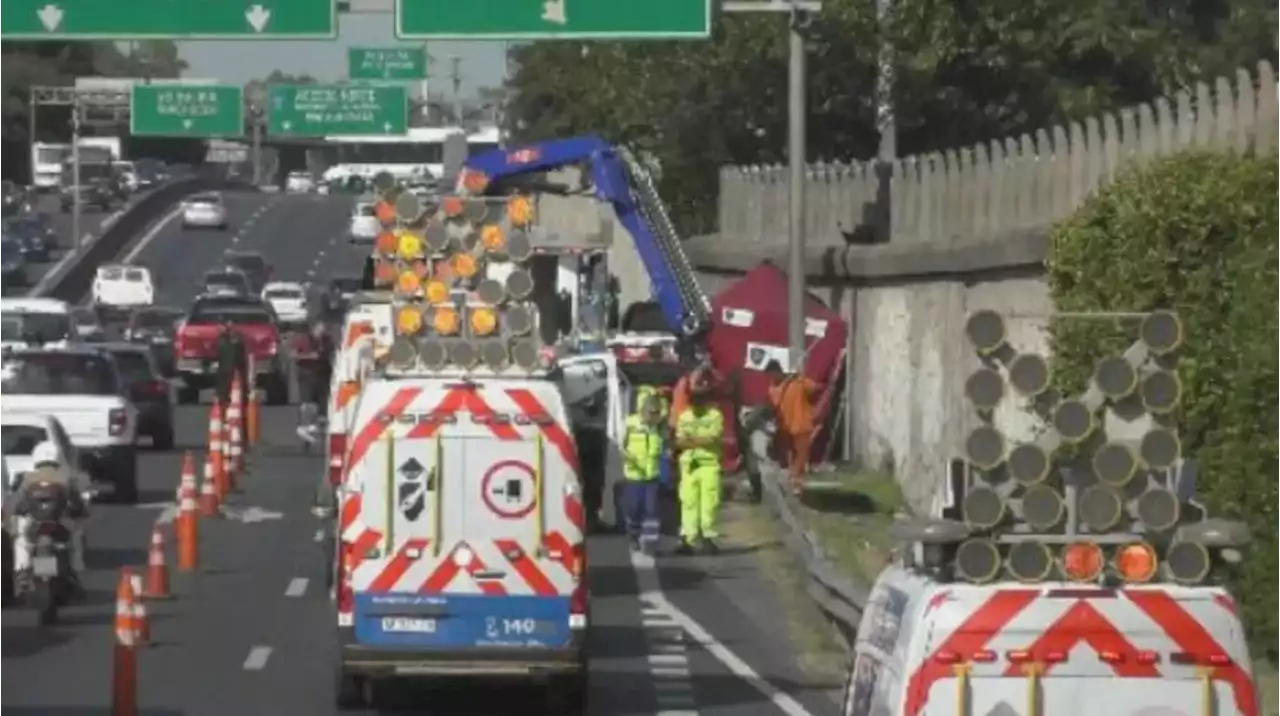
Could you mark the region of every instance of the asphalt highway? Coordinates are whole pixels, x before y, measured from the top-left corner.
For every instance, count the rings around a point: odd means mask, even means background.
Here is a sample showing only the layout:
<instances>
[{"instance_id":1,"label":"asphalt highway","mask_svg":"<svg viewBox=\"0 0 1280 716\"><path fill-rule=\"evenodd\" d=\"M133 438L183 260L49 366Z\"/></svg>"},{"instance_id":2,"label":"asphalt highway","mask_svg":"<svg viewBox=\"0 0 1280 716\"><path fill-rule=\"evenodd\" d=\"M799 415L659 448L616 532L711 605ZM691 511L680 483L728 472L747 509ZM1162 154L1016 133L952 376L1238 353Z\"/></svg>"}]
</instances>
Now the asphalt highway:
<instances>
[{"instance_id":1,"label":"asphalt highway","mask_svg":"<svg viewBox=\"0 0 1280 716\"><path fill-rule=\"evenodd\" d=\"M48 262L29 264L27 272L27 288L15 291L15 295L23 291L34 289L45 276L64 258L69 255L67 249L75 244L72 235L72 215L61 211L56 194L43 194L38 199L37 206L39 211L49 216L57 237L57 247ZM86 210L82 213L81 224L82 239L87 235L95 235L104 229L104 223L110 214L97 210Z\"/></svg>"},{"instance_id":2,"label":"asphalt highway","mask_svg":"<svg viewBox=\"0 0 1280 716\"><path fill-rule=\"evenodd\" d=\"M327 558L317 542L320 523L308 512L323 459L303 452L294 431L296 416L292 407L263 407L262 440L252 453L250 473L228 501L227 518L201 521L201 571L189 576L172 571L175 599L148 603L153 642L140 656L139 696L146 716L321 716L333 713L334 625L323 574ZM657 562L631 557L621 537L601 534L589 540L592 612L590 712L596 716L829 716L838 712L828 692L807 685L792 665L784 627L773 624L777 613L744 556L727 549L720 559L658 557ZM85 716L108 713L115 583L120 566L144 567L151 527L166 514L178 482L183 449L203 460L208 406L179 407L177 417L178 451L140 453L140 505L96 505L87 532L89 547L86 603L67 608L58 627L38 628L31 611L15 607L3 613L3 713L7 716ZM159 302L186 307L197 291L202 276L230 248L260 251L274 268L273 279L302 281L358 272L364 252L345 243L350 197L226 194L231 227L227 232L182 230L176 212L139 237L125 253L160 274ZM475 716L538 713L539 692L521 687L451 686L430 688L394 682L379 690L377 708L364 713Z\"/></svg>"}]
</instances>

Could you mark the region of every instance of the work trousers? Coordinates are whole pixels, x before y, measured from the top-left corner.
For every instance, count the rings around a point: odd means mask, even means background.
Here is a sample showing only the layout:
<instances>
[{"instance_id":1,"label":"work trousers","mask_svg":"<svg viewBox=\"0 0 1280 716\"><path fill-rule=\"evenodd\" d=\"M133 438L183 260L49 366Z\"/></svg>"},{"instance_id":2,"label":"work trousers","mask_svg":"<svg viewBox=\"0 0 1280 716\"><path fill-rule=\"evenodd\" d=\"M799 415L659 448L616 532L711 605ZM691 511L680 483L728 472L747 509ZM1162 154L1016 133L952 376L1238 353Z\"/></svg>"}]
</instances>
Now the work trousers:
<instances>
[{"instance_id":1,"label":"work trousers","mask_svg":"<svg viewBox=\"0 0 1280 716\"><path fill-rule=\"evenodd\" d=\"M801 431L801 432L781 434L782 445L787 454L788 466L788 472L792 488L797 490L803 488L809 468L814 435L813 431Z\"/></svg>"},{"instance_id":2,"label":"work trousers","mask_svg":"<svg viewBox=\"0 0 1280 716\"><path fill-rule=\"evenodd\" d=\"M639 542L642 548L652 548L658 543L660 531L659 496L659 483L657 479L628 479L624 482L623 503L626 528L630 538Z\"/></svg>"},{"instance_id":3,"label":"work trousers","mask_svg":"<svg viewBox=\"0 0 1280 716\"><path fill-rule=\"evenodd\" d=\"M690 462L683 462L678 493L681 507L681 535L685 542L691 543L701 539L717 539L719 535L719 511L721 500L721 467L717 464L703 464L695 466Z\"/></svg>"}]
</instances>

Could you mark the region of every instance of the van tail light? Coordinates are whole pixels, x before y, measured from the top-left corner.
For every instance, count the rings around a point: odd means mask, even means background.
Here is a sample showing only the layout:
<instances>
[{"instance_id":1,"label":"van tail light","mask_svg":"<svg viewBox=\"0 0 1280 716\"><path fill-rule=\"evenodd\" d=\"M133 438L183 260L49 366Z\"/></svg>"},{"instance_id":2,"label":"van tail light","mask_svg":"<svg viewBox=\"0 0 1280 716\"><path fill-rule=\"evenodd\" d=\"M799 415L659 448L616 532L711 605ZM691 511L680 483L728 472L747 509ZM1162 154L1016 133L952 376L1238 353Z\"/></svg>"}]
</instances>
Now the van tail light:
<instances>
[{"instance_id":1,"label":"van tail light","mask_svg":"<svg viewBox=\"0 0 1280 716\"><path fill-rule=\"evenodd\" d=\"M351 613L354 607L354 593L351 580L352 575L353 545L348 543L341 542L335 578L336 590L336 606L338 613L347 614Z\"/></svg>"},{"instance_id":2,"label":"van tail light","mask_svg":"<svg viewBox=\"0 0 1280 716\"><path fill-rule=\"evenodd\" d=\"M329 461L327 467L330 486L337 487L342 483L344 458L346 443L346 435L339 433L330 433L328 440L328 449Z\"/></svg>"},{"instance_id":3,"label":"van tail light","mask_svg":"<svg viewBox=\"0 0 1280 716\"><path fill-rule=\"evenodd\" d=\"M108 416L108 429L109 435L115 437L123 435L127 427L128 418L126 409L121 408L111 409Z\"/></svg>"},{"instance_id":4,"label":"van tail light","mask_svg":"<svg viewBox=\"0 0 1280 716\"><path fill-rule=\"evenodd\" d=\"M573 546L572 557L572 572L575 579L575 586L570 599L570 614L575 615L586 615L588 607L588 595L586 575L586 551L585 544L580 543Z\"/></svg>"}]
</instances>

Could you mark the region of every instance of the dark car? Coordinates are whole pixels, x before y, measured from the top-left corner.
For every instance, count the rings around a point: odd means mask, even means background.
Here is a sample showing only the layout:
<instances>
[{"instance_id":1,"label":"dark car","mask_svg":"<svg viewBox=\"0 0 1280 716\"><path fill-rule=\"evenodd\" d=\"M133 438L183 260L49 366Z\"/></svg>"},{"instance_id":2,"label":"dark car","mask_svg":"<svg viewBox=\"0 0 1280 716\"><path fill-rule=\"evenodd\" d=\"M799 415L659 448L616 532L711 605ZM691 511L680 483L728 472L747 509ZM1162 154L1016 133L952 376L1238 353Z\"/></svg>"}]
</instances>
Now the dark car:
<instances>
[{"instance_id":1,"label":"dark car","mask_svg":"<svg viewBox=\"0 0 1280 716\"><path fill-rule=\"evenodd\" d=\"M151 306L137 309L131 316L123 332L123 337L127 341L149 347L163 375L171 377L174 373L174 339L178 325L184 317L184 311L175 307Z\"/></svg>"},{"instance_id":2,"label":"dark car","mask_svg":"<svg viewBox=\"0 0 1280 716\"><path fill-rule=\"evenodd\" d=\"M3 180L3 215L6 217L19 214L26 210L30 203L30 198L28 193L25 188L20 186L14 182L7 180Z\"/></svg>"},{"instance_id":3,"label":"dark car","mask_svg":"<svg viewBox=\"0 0 1280 716\"><path fill-rule=\"evenodd\" d=\"M345 314L354 295L362 289L363 281L360 276L341 276L331 279L326 289L322 303L323 309L329 318L338 318Z\"/></svg>"},{"instance_id":4,"label":"dark car","mask_svg":"<svg viewBox=\"0 0 1280 716\"><path fill-rule=\"evenodd\" d=\"M171 387L163 375L148 346L131 343L108 343L101 345L102 349L110 353L118 367L127 395L139 412L138 435L151 438L151 447L156 450L171 450L174 445L174 410Z\"/></svg>"},{"instance_id":5,"label":"dark car","mask_svg":"<svg viewBox=\"0 0 1280 716\"><path fill-rule=\"evenodd\" d=\"M155 188L167 180L166 170L163 164L157 160L151 159L141 159L134 162L134 167L138 191L145 191Z\"/></svg>"},{"instance_id":6,"label":"dark car","mask_svg":"<svg viewBox=\"0 0 1280 716\"><path fill-rule=\"evenodd\" d=\"M19 288L25 287L28 283L29 278L27 272L26 261L21 250L21 244L6 232L0 240L0 262L3 266L3 283L6 288L10 287Z\"/></svg>"},{"instance_id":7,"label":"dark car","mask_svg":"<svg viewBox=\"0 0 1280 716\"><path fill-rule=\"evenodd\" d=\"M48 262L57 241L57 236L51 224L42 214L24 214L6 219L4 226L5 233L12 236L18 241L24 256L29 260L37 262Z\"/></svg>"},{"instance_id":8,"label":"dark car","mask_svg":"<svg viewBox=\"0 0 1280 716\"><path fill-rule=\"evenodd\" d=\"M223 262L225 266L239 270L248 276L251 283L251 292L260 293L273 272L272 268L261 254L255 252L235 251L226 251Z\"/></svg>"}]
</instances>

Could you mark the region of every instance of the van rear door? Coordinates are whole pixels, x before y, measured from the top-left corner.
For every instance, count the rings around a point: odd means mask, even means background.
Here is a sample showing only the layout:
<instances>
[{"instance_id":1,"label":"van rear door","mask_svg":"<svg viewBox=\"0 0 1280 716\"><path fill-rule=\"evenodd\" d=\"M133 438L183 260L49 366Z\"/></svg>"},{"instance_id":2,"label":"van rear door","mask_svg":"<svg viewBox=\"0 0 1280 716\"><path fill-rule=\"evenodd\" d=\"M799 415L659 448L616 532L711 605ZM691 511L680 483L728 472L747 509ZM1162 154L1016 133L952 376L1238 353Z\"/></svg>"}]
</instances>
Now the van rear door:
<instances>
[{"instance_id":1,"label":"van rear door","mask_svg":"<svg viewBox=\"0 0 1280 716\"><path fill-rule=\"evenodd\" d=\"M556 421L529 390L518 391L515 402L503 392L463 384L450 386L433 409L404 412L388 432L396 437L380 439L361 462L361 522L382 534L378 545L354 571L354 630L357 641L373 646L450 650L479 647L563 648L572 642L570 599L578 580L574 572L575 547L583 540L567 515L568 480L577 477L546 432L556 433Z\"/></svg>"}]
</instances>

